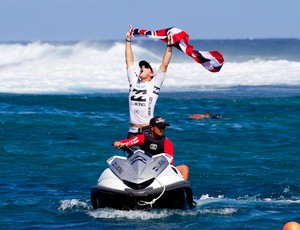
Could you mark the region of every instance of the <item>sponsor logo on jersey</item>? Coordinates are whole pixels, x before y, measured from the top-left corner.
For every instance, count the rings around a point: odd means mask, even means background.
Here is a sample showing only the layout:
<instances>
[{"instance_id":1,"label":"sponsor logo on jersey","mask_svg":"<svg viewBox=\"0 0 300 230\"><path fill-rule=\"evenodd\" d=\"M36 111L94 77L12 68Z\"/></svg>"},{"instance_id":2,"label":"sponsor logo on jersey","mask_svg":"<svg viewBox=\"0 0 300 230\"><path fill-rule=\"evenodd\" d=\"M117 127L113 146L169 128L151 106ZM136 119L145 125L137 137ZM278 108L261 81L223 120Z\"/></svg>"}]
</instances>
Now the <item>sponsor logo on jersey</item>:
<instances>
[{"instance_id":1,"label":"sponsor logo on jersey","mask_svg":"<svg viewBox=\"0 0 300 230\"><path fill-rule=\"evenodd\" d=\"M150 143L150 149L153 150L157 150L157 144L152 143L151 145Z\"/></svg>"},{"instance_id":2,"label":"sponsor logo on jersey","mask_svg":"<svg viewBox=\"0 0 300 230\"><path fill-rule=\"evenodd\" d=\"M153 93L158 95L160 90L160 88L156 86L154 86L154 88Z\"/></svg>"}]
</instances>

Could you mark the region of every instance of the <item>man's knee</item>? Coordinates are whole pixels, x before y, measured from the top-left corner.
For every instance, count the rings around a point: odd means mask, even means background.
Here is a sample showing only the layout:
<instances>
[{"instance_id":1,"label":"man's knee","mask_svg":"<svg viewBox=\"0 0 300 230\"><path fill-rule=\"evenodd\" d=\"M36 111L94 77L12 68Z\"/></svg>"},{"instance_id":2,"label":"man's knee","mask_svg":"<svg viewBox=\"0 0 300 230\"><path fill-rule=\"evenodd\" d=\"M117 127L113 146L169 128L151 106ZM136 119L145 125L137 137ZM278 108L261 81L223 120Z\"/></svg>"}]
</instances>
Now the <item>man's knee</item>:
<instances>
[{"instance_id":1,"label":"man's knee","mask_svg":"<svg viewBox=\"0 0 300 230\"><path fill-rule=\"evenodd\" d=\"M185 180L188 180L189 172L189 167L186 165L179 165L175 167L180 171L180 172Z\"/></svg>"}]
</instances>

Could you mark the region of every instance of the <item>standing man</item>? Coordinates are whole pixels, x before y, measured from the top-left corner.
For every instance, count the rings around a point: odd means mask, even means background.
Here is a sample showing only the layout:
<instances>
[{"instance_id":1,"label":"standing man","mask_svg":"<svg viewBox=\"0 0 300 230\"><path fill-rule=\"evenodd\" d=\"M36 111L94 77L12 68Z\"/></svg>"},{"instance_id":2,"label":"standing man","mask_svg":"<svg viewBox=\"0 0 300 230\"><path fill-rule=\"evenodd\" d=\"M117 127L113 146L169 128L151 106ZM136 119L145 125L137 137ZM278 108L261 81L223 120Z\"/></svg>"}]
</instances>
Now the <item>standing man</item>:
<instances>
[{"instance_id":1,"label":"standing man","mask_svg":"<svg viewBox=\"0 0 300 230\"><path fill-rule=\"evenodd\" d=\"M134 67L134 56L132 51L131 40L132 35L131 32L132 28L130 24L130 29L126 35L126 46L125 51L127 74L128 79L129 83L129 102L130 124L129 130L127 138L132 137L138 134L144 133L149 136L150 130L149 121L154 115L154 111L156 103L158 98L159 92L165 78L166 72L171 59L172 53L171 36L168 34L166 51L165 51L162 62L157 72L154 67L148 61L144 60L140 61L139 64L140 69L139 74L136 74Z\"/></svg>"}]
</instances>

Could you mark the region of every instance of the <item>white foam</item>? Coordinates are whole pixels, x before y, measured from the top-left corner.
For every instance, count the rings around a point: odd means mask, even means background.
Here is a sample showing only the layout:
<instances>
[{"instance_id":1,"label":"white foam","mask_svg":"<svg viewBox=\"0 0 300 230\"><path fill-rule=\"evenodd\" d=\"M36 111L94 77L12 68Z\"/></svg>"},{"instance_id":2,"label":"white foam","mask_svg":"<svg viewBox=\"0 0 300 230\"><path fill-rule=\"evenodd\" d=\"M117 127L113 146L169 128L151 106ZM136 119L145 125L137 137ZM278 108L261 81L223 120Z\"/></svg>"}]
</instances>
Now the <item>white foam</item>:
<instances>
[{"instance_id":1,"label":"white foam","mask_svg":"<svg viewBox=\"0 0 300 230\"><path fill-rule=\"evenodd\" d=\"M133 220L131 219L138 220L143 220L160 219L165 218L173 214L174 213L166 210L156 210L148 211L134 210L126 211L111 209L99 209L94 211L89 212L89 215L95 218L108 219L123 218Z\"/></svg>"},{"instance_id":2,"label":"white foam","mask_svg":"<svg viewBox=\"0 0 300 230\"><path fill-rule=\"evenodd\" d=\"M88 207L87 203L81 201L77 199L72 199L70 200L62 200L61 203L60 207L57 209L62 210L64 210L62 211L69 209L77 208L84 209L89 209L89 205Z\"/></svg>"},{"instance_id":3,"label":"white foam","mask_svg":"<svg viewBox=\"0 0 300 230\"><path fill-rule=\"evenodd\" d=\"M203 209L198 211L199 214L213 214L226 215L230 215L237 212L238 210L238 208L234 208L228 207L230 208L223 207L225 208L217 208L207 209Z\"/></svg>"}]
</instances>

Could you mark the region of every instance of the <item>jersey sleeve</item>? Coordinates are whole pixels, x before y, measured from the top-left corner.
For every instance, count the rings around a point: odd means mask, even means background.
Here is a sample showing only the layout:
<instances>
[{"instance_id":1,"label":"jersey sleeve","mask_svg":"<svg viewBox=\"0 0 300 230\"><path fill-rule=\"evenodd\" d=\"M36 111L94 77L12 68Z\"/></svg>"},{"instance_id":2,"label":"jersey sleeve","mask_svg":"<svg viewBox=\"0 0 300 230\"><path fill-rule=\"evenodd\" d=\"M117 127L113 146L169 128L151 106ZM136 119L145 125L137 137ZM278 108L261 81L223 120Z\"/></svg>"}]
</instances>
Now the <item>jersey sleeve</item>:
<instances>
[{"instance_id":1,"label":"jersey sleeve","mask_svg":"<svg viewBox=\"0 0 300 230\"><path fill-rule=\"evenodd\" d=\"M172 165L174 162L174 149L173 144L167 137L165 140L164 146L165 152L173 157L173 159L171 163Z\"/></svg>"},{"instance_id":2,"label":"jersey sleeve","mask_svg":"<svg viewBox=\"0 0 300 230\"><path fill-rule=\"evenodd\" d=\"M129 84L131 84L135 81L137 80L137 73L136 75L134 67L133 65L127 68L127 76Z\"/></svg>"},{"instance_id":3,"label":"jersey sleeve","mask_svg":"<svg viewBox=\"0 0 300 230\"><path fill-rule=\"evenodd\" d=\"M125 145L129 147L134 146L142 146L145 140L145 135L143 134L139 134L141 135L137 135L131 138L125 139L118 141Z\"/></svg>"},{"instance_id":4,"label":"jersey sleeve","mask_svg":"<svg viewBox=\"0 0 300 230\"><path fill-rule=\"evenodd\" d=\"M164 81L166 74L167 73L163 73L160 69L159 67L154 78L155 84L156 86L160 88L162 85Z\"/></svg>"}]
</instances>

